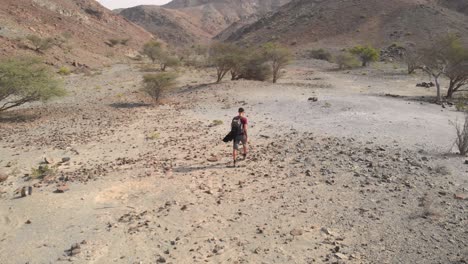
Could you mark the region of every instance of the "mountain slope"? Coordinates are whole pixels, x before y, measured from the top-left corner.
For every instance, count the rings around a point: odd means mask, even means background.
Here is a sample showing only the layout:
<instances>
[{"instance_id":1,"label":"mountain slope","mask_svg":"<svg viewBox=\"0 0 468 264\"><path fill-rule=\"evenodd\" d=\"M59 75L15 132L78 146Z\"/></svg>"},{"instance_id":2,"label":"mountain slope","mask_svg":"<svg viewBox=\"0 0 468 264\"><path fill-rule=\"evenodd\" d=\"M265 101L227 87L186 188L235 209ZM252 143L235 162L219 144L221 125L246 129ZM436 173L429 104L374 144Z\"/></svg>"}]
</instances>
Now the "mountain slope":
<instances>
[{"instance_id":1,"label":"mountain slope","mask_svg":"<svg viewBox=\"0 0 468 264\"><path fill-rule=\"evenodd\" d=\"M111 62L117 56L135 54L140 48L143 43L154 37L142 28L115 14L93 0L2 0L0 7L0 56L22 55L26 54L33 55L40 55L46 58L48 63L59 66L66 64L96 66ZM59 46L55 46L43 54L39 54L27 48L29 44L24 38L29 35L36 35L43 38L50 37L66 41ZM108 43L110 39L130 39L126 45L118 45L111 48Z\"/></svg>"},{"instance_id":2,"label":"mountain slope","mask_svg":"<svg viewBox=\"0 0 468 264\"><path fill-rule=\"evenodd\" d=\"M299 46L309 46L313 43L325 46L333 45L338 46L360 44L385 45L392 42L403 42L424 43L441 34L456 33L464 37L468 36L468 17L463 13L431 0L350 0L346 1L338 0L295 0L280 8L275 14L268 16L238 30L227 37L227 41L238 41L248 43L261 43L269 41L280 41L287 44L295 43Z\"/></svg>"},{"instance_id":3,"label":"mountain slope","mask_svg":"<svg viewBox=\"0 0 468 264\"><path fill-rule=\"evenodd\" d=\"M139 6L126 9L120 11L120 15L141 26L167 43L173 46L186 46L195 43L200 43L207 42L211 37L211 35L199 28L199 25L193 23L190 18L184 13L177 10L163 8L158 6Z\"/></svg>"},{"instance_id":4,"label":"mountain slope","mask_svg":"<svg viewBox=\"0 0 468 264\"><path fill-rule=\"evenodd\" d=\"M193 22L198 25L205 31L213 36L219 33L233 23L238 21L253 14L264 14L276 9L290 1L291 0L173 0L173 1L165 5L164 8L176 9L185 13L191 17Z\"/></svg>"}]
</instances>

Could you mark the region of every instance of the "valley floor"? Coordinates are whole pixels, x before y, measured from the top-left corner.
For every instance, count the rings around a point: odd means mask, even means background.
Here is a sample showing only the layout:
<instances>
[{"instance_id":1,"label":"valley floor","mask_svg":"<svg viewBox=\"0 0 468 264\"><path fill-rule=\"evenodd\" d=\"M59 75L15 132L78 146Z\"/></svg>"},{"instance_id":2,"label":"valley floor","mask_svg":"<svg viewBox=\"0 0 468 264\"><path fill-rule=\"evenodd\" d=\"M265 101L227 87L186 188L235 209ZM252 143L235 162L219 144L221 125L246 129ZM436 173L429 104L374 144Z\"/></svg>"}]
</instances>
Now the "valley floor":
<instances>
[{"instance_id":1,"label":"valley floor","mask_svg":"<svg viewBox=\"0 0 468 264\"><path fill-rule=\"evenodd\" d=\"M453 154L454 130L450 122L463 117L452 108L445 108L426 102L435 91L415 87L416 82L427 81L425 76L408 76L388 65L378 64L371 69L340 72L329 70L330 66L319 62L300 61L292 65L278 84L243 81L226 81L220 84L205 84L214 79L213 72L182 69L179 88L166 98L163 105L155 107L142 100L138 91L142 74L138 65L116 65L90 76L74 75L66 79L69 96L46 105L31 105L0 118L0 170L10 176L0 187L0 263L374 263L467 263L468 256L468 167L462 158ZM251 152L238 168L230 167L232 145L221 142L239 106L246 108L250 124ZM33 168L37 168L46 156L55 173L41 180L31 179ZM34 186L32 195L21 199L14 191L23 186ZM57 187L66 185L70 190L57 194ZM222 120L224 125L214 125L213 120Z\"/></svg>"}]
</instances>

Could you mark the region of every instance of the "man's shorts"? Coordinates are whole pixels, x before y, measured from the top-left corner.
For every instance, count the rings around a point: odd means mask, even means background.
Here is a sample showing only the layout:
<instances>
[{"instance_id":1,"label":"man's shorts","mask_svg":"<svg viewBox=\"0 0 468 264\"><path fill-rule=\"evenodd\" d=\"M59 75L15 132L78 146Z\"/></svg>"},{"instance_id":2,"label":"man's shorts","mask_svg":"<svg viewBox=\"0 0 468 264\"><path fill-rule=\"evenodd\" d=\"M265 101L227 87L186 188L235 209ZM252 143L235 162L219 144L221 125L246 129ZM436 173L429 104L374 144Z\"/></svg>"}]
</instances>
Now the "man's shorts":
<instances>
[{"instance_id":1,"label":"man's shorts","mask_svg":"<svg viewBox=\"0 0 468 264\"><path fill-rule=\"evenodd\" d=\"M237 135L234 140L233 143L234 141L233 147L235 150L239 150L239 144L242 142L243 145L246 145L247 143L245 135Z\"/></svg>"}]
</instances>

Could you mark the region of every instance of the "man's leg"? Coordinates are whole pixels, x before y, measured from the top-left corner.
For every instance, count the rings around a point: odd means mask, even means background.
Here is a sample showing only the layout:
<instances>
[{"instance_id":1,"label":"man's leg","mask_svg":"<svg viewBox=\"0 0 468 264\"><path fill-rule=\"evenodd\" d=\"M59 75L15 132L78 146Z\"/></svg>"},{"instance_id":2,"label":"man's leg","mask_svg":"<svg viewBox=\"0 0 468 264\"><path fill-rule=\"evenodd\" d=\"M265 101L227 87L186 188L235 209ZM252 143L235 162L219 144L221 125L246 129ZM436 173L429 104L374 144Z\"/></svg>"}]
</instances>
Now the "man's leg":
<instances>
[{"instance_id":1,"label":"man's leg","mask_svg":"<svg viewBox=\"0 0 468 264\"><path fill-rule=\"evenodd\" d=\"M239 147L239 143L240 143L237 137L234 139L233 146L233 158L234 166L236 166L236 164L237 152Z\"/></svg>"},{"instance_id":2,"label":"man's leg","mask_svg":"<svg viewBox=\"0 0 468 264\"><path fill-rule=\"evenodd\" d=\"M245 161L248 152L247 141L248 140L243 139L243 157Z\"/></svg>"}]
</instances>

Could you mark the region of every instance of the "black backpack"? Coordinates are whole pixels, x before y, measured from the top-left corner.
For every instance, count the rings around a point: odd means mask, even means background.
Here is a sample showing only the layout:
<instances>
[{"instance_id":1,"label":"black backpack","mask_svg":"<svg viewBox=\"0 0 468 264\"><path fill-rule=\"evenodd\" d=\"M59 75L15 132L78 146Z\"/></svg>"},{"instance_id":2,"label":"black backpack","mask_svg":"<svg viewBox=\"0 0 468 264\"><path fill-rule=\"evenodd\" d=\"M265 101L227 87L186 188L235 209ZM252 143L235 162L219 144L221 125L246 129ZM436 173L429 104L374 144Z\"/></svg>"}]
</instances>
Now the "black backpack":
<instances>
[{"instance_id":1,"label":"black backpack","mask_svg":"<svg viewBox=\"0 0 468 264\"><path fill-rule=\"evenodd\" d=\"M242 121L240 116L237 116L233 118L231 125L231 132L235 135L243 135L243 126Z\"/></svg>"}]
</instances>

